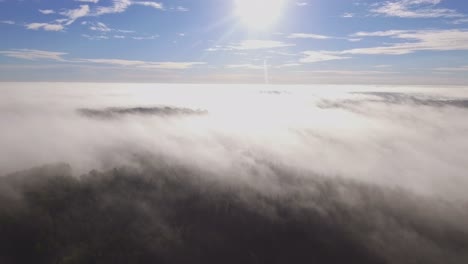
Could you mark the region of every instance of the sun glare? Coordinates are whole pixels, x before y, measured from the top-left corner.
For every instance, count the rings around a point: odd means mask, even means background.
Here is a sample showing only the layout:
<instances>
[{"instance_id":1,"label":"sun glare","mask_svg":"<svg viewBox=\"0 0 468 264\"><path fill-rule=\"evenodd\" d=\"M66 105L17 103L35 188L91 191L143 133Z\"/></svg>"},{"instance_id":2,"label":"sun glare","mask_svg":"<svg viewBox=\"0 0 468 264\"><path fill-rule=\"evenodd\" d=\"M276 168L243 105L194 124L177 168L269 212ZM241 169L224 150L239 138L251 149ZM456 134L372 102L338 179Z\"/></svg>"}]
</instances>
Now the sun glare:
<instances>
[{"instance_id":1,"label":"sun glare","mask_svg":"<svg viewBox=\"0 0 468 264\"><path fill-rule=\"evenodd\" d=\"M265 29L271 26L275 22L276 22L281 15L283 10L285 0L236 0L235 13L240 19L247 27L259 30Z\"/></svg>"}]
</instances>

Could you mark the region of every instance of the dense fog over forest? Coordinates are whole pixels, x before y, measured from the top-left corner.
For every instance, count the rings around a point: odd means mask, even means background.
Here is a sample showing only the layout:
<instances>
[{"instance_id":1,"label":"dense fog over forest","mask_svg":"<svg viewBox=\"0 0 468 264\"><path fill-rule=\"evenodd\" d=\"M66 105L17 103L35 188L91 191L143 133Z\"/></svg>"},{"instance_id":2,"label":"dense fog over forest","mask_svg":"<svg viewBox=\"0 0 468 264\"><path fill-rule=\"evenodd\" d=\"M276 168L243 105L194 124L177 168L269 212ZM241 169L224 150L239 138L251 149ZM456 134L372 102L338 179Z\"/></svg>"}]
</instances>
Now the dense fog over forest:
<instances>
[{"instance_id":1,"label":"dense fog over forest","mask_svg":"<svg viewBox=\"0 0 468 264\"><path fill-rule=\"evenodd\" d=\"M445 87L227 85L50 83L6 83L1 88L0 109L0 263L359 263L468 263L468 157L463 154L468 152L468 89Z\"/></svg>"}]
</instances>

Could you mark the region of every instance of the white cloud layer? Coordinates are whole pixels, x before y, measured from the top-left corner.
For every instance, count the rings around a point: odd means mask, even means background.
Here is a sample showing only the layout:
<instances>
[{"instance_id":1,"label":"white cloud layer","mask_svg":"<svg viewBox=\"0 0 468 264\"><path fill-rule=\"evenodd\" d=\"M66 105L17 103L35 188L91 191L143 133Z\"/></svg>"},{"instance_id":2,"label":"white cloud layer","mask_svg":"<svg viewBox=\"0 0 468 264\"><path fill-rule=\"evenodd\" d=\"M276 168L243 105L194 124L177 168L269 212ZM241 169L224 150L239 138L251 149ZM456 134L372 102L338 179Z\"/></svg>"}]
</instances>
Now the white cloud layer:
<instances>
[{"instance_id":1,"label":"white cloud layer","mask_svg":"<svg viewBox=\"0 0 468 264\"><path fill-rule=\"evenodd\" d=\"M67 162L80 172L88 172L93 169L130 163L135 154L141 154L145 157L170 157L172 161L218 172L223 178L235 174L235 180L258 182L270 175L269 164L283 164L309 175L335 176L392 187L397 186L420 193L448 199L467 199L468 180L466 174L468 167L468 140L466 136L468 108L464 107L424 105L417 104L412 98L447 98L454 100L467 98L467 91L462 89L401 88L347 87L350 91L357 92L361 89L371 91L367 94L350 94L338 87L299 87L277 86L272 89L289 92L279 97L261 94L259 88L245 89L216 85L211 86L110 84L15 83L2 88L6 91L0 99L12 111L1 111L0 118L1 135L0 140L0 173L60 161ZM201 117L175 118L131 115L115 120L92 120L75 112L82 107L99 110L111 107L138 107L168 105L193 109L207 109L209 114ZM237 173L221 173L233 170ZM39 93L41 97L30 96ZM459 93L463 96L450 96ZM260 185L266 189L270 186Z\"/></svg>"}]
</instances>

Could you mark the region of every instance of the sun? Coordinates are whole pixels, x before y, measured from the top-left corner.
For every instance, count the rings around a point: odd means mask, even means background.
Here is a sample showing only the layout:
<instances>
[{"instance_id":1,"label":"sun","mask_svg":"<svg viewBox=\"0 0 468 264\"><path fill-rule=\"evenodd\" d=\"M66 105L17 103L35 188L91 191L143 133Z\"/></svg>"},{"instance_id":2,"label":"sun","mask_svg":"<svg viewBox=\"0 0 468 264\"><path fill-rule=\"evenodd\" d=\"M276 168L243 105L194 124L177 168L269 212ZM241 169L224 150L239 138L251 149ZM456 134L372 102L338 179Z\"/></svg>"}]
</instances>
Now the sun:
<instances>
[{"instance_id":1,"label":"sun","mask_svg":"<svg viewBox=\"0 0 468 264\"><path fill-rule=\"evenodd\" d=\"M267 29L271 26L278 20L282 13L284 5L285 0L235 0L235 15L248 27L252 29L261 30Z\"/></svg>"}]
</instances>

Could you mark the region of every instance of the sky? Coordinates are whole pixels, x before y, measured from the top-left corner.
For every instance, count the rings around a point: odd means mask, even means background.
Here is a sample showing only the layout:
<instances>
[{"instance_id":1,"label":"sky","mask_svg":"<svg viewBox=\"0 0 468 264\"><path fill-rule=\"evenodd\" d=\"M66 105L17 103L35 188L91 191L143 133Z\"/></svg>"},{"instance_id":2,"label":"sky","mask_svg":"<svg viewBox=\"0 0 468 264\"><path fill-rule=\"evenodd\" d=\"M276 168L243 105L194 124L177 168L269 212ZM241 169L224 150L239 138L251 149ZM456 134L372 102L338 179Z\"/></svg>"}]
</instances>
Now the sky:
<instances>
[{"instance_id":1,"label":"sky","mask_svg":"<svg viewBox=\"0 0 468 264\"><path fill-rule=\"evenodd\" d=\"M329 83L346 84L423 84L468 85L468 2L460 0L391 0L387 1L319 0L162 0L72 0L56 1L34 0L0 0L0 81L131 82L188 83L256 83L289 84Z\"/></svg>"}]
</instances>

